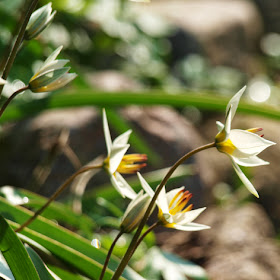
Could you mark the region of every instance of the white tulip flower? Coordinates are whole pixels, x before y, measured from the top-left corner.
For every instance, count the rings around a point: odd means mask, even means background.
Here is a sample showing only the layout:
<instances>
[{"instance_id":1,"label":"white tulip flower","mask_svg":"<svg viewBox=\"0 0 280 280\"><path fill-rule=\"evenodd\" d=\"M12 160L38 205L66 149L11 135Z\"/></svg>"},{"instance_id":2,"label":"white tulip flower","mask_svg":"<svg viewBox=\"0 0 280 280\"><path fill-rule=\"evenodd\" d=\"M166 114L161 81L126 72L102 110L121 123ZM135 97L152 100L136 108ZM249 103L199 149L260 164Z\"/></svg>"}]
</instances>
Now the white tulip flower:
<instances>
[{"instance_id":1,"label":"white tulip flower","mask_svg":"<svg viewBox=\"0 0 280 280\"><path fill-rule=\"evenodd\" d=\"M158 217L164 227L173 228L180 230L187 231L197 231L211 228L210 227L202 224L194 223L192 222L207 208L205 207L193 210L192 209L193 205L192 204L188 206L187 205L192 196L192 194L184 190L184 187L174 189L166 193L165 187L163 187L158 196L156 203L159 209ZM138 175L139 179L143 188L150 197L154 197L154 192L144 178L143 178L139 172Z\"/></svg>"},{"instance_id":2,"label":"white tulip flower","mask_svg":"<svg viewBox=\"0 0 280 280\"><path fill-rule=\"evenodd\" d=\"M121 175L120 173L127 174L131 174L135 173L147 164L142 162L147 160L147 156L144 154L133 154L125 155L129 147L128 140L130 135L132 131L130 130L124 133L119 136L112 142L108 124L105 110L103 108L103 126L107 151L108 152L107 157L104 161L104 167L108 173L111 181L113 185L123 197L127 197L133 200L136 196L136 193L129 185Z\"/></svg>"},{"instance_id":3,"label":"white tulip flower","mask_svg":"<svg viewBox=\"0 0 280 280\"><path fill-rule=\"evenodd\" d=\"M275 144L275 143L265 139L261 136L255 133L262 130L261 128L254 128L246 130L236 129L231 129L231 123L236 111L241 97L244 92L246 87L244 87L238 92L237 92L229 102L226 109L225 125L217 121L218 132L219 131L215 138L216 147L218 151L222 152L226 154L230 157L234 169L239 177L243 183L251 193L257 197L259 196L256 190L252 184L244 174L238 165L250 167L269 164L269 162L260 159L257 155L265 149L270 146Z\"/></svg>"}]
</instances>

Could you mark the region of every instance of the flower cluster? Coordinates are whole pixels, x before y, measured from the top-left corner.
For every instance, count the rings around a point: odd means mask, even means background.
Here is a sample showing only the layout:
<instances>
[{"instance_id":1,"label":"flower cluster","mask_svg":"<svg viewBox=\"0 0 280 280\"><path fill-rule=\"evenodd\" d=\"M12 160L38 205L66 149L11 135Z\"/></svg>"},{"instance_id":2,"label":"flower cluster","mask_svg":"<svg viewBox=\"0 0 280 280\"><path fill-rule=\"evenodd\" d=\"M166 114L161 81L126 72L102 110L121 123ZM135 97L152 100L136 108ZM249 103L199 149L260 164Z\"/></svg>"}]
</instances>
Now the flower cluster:
<instances>
[{"instance_id":1,"label":"flower cluster","mask_svg":"<svg viewBox=\"0 0 280 280\"><path fill-rule=\"evenodd\" d=\"M129 147L128 140L132 130L130 130L118 136L112 143L105 110L103 110L103 125L108 154L102 165L108 173L113 185L123 197L127 197L132 200L128 207L122 220L121 228L125 231L129 232L133 230L141 220L151 199L155 196L155 193L143 177L138 171L146 165L147 156L142 154L126 154ZM224 153L230 157L234 169L247 189L258 198L259 196L252 184L240 169L239 165L244 166L254 166L265 165L269 163L256 156L263 150L275 143L263 138L263 135L258 135L257 132L261 131L261 128L253 128L245 130L237 129L231 129L231 123L236 111L241 97L245 90L244 86L240 91L235 94L228 104L226 110L225 125L217 121L218 133L216 136L214 145L218 151ZM164 185L159 192L156 200L156 204L158 208L158 216L159 224L167 227L185 231L195 231L207 229L210 227L192 222L206 209L205 207L193 210L193 204L187 205L193 195L183 187L177 188L167 192ZM141 191L137 194L121 175L135 173L137 172L141 185L146 194Z\"/></svg>"}]
</instances>

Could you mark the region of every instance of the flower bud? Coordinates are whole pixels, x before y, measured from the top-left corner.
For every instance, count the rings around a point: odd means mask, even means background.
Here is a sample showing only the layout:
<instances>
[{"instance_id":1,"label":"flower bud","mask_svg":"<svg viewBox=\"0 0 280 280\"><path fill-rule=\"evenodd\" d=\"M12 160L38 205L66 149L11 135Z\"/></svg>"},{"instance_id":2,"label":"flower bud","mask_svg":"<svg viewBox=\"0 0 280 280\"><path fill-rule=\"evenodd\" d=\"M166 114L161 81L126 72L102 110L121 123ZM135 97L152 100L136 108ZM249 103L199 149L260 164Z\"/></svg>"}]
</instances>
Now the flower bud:
<instances>
[{"instance_id":1,"label":"flower bud","mask_svg":"<svg viewBox=\"0 0 280 280\"><path fill-rule=\"evenodd\" d=\"M56 58L62 49L62 45L52 53L47 59L41 67L29 81L29 89L33 92L46 92L56 90L66 85L77 76L75 73L68 73L71 67L64 67L70 60L56 60Z\"/></svg>"},{"instance_id":2,"label":"flower bud","mask_svg":"<svg viewBox=\"0 0 280 280\"><path fill-rule=\"evenodd\" d=\"M127 208L122 219L121 224L120 226L122 231L128 233L134 230L138 225L142 219L146 211L151 200L151 199L148 194L143 194L143 190L141 190L137 195L130 203Z\"/></svg>"},{"instance_id":3,"label":"flower bud","mask_svg":"<svg viewBox=\"0 0 280 280\"><path fill-rule=\"evenodd\" d=\"M55 14L57 13L54 10L52 14L52 6L51 8L52 3L48 3L48 4L43 6L34 12L32 14L27 25L25 33L25 40L30 40L36 37L50 24L53 19Z\"/></svg>"}]
</instances>

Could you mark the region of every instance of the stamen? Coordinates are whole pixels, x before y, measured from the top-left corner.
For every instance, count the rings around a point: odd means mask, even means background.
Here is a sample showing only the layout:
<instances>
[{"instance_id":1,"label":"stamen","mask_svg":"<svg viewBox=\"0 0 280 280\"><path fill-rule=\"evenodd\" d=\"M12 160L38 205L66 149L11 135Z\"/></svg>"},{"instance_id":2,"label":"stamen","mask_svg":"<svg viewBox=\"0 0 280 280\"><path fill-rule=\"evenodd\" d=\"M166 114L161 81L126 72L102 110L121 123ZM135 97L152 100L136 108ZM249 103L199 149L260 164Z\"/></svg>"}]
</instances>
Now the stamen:
<instances>
[{"instance_id":1,"label":"stamen","mask_svg":"<svg viewBox=\"0 0 280 280\"><path fill-rule=\"evenodd\" d=\"M184 209L181 213L185 213L191 210L192 210L193 206L193 204L190 204L189 206Z\"/></svg>"},{"instance_id":2,"label":"stamen","mask_svg":"<svg viewBox=\"0 0 280 280\"><path fill-rule=\"evenodd\" d=\"M177 193L172 199L169 204L169 208L171 208L173 204L179 196L180 195L184 192L184 189L180 190L182 191L177 192Z\"/></svg>"},{"instance_id":3,"label":"stamen","mask_svg":"<svg viewBox=\"0 0 280 280\"><path fill-rule=\"evenodd\" d=\"M247 129L248 132L255 133L263 130L263 128L250 128L252 129Z\"/></svg>"},{"instance_id":4,"label":"stamen","mask_svg":"<svg viewBox=\"0 0 280 280\"><path fill-rule=\"evenodd\" d=\"M118 172L124 174L133 174L137 172L142 168L146 166L146 163L140 163L147 160L147 155L143 154L130 154L128 155L124 155L120 164L118 168L117 169Z\"/></svg>"}]
</instances>

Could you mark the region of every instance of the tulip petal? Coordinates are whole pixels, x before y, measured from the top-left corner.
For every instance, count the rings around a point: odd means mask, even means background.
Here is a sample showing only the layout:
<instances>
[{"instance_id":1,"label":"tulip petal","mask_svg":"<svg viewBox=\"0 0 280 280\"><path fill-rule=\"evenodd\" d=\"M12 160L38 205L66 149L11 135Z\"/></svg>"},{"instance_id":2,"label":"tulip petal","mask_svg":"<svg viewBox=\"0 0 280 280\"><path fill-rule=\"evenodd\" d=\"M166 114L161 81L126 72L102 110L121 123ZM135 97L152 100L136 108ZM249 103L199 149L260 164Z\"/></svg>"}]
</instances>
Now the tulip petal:
<instances>
[{"instance_id":1,"label":"tulip petal","mask_svg":"<svg viewBox=\"0 0 280 280\"><path fill-rule=\"evenodd\" d=\"M125 180L121 175L120 173L116 172L110 176L111 182L113 185L117 190L123 197L129 197L127 198L133 199L136 197L136 193L135 192L131 187Z\"/></svg>"},{"instance_id":2,"label":"tulip petal","mask_svg":"<svg viewBox=\"0 0 280 280\"><path fill-rule=\"evenodd\" d=\"M238 157L245 157L243 156L238 156L238 151L245 154L250 155L256 155L258 154L268 147L275 144L274 142L265 139L254 133L249 132L245 130L235 129L231 131L229 137L231 141L236 148L237 149L236 153L237 154L233 153L233 156Z\"/></svg>"},{"instance_id":3,"label":"tulip petal","mask_svg":"<svg viewBox=\"0 0 280 280\"><path fill-rule=\"evenodd\" d=\"M107 150L108 155L110 155L111 151L112 143L110 132L107 119L106 114L106 112L104 108L103 109L102 111L103 115L103 126L104 134Z\"/></svg>"},{"instance_id":4,"label":"tulip petal","mask_svg":"<svg viewBox=\"0 0 280 280\"><path fill-rule=\"evenodd\" d=\"M198 231L203 230L211 228L210 227L206 225L195 223L190 223L186 225L181 225L175 224L174 223L172 227L179 230L186 231Z\"/></svg>"},{"instance_id":5,"label":"tulip petal","mask_svg":"<svg viewBox=\"0 0 280 280\"><path fill-rule=\"evenodd\" d=\"M113 142L113 146L115 144L121 145L119 144L123 145L128 143L128 138L129 140L130 135L132 132L132 130L129 130L124 133L120 135L116 138L115 139Z\"/></svg>"},{"instance_id":6,"label":"tulip petal","mask_svg":"<svg viewBox=\"0 0 280 280\"><path fill-rule=\"evenodd\" d=\"M267 165L270 163L268 162L263 160L256 156L252 156L248 158L239 158L233 157L234 161L239 165L249 167L259 166L263 165Z\"/></svg>"},{"instance_id":7,"label":"tulip petal","mask_svg":"<svg viewBox=\"0 0 280 280\"><path fill-rule=\"evenodd\" d=\"M201 208L193 210L183 213L179 213L173 216L174 220L174 224L175 223L179 225L186 225L190 223L198 217L206 208L207 207L202 207L204 208Z\"/></svg>"},{"instance_id":8,"label":"tulip petal","mask_svg":"<svg viewBox=\"0 0 280 280\"><path fill-rule=\"evenodd\" d=\"M246 88L246 86L245 86L240 90L232 97L227 106L226 110L226 114L227 116L228 112L230 109L231 107L231 117L230 121L232 121L232 119L233 119L237 109L240 99L244 92Z\"/></svg>"},{"instance_id":9,"label":"tulip petal","mask_svg":"<svg viewBox=\"0 0 280 280\"><path fill-rule=\"evenodd\" d=\"M6 82L7 84L6 80L5 80L1 78L0 79L0 85L4 85Z\"/></svg>"},{"instance_id":10,"label":"tulip petal","mask_svg":"<svg viewBox=\"0 0 280 280\"><path fill-rule=\"evenodd\" d=\"M225 135L224 140L226 140L229 136L231 129L232 112L232 106L230 106L229 110L227 112L225 122L224 128L223 130L225 131Z\"/></svg>"},{"instance_id":11,"label":"tulip petal","mask_svg":"<svg viewBox=\"0 0 280 280\"><path fill-rule=\"evenodd\" d=\"M143 177L138 171L137 174L140 181L142 187L149 196L152 197L154 196L154 192L153 190Z\"/></svg>"},{"instance_id":12,"label":"tulip petal","mask_svg":"<svg viewBox=\"0 0 280 280\"><path fill-rule=\"evenodd\" d=\"M121 162L123 157L127 151L130 145L128 144L124 145L115 145L111 147L111 151L109 157L109 171L112 173L114 173L117 169Z\"/></svg>"},{"instance_id":13,"label":"tulip petal","mask_svg":"<svg viewBox=\"0 0 280 280\"><path fill-rule=\"evenodd\" d=\"M217 125L218 132L221 132L224 128L224 124L220 123L222 122L216 121L216 125Z\"/></svg>"},{"instance_id":14,"label":"tulip petal","mask_svg":"<svg viewBox=\"0 0 280 280\"><path fill-rule=\"evenodd\" d=\"M171 217L170 213L169 215L169 210L167 198L166 194L165 185L161 190L159 194L157 199L157 203L158 207L162 210L163 214L163 215L167 217L166 220L169 221Z\"/></svg>"},{"instance_id":15,"label":"tulip petal","mask_svg":"<svg viewBox=\"0 0 280 280\"><path fill-rule=\"evenodd\" d=\"M258 192L256 190L252 184L244 174L240 168L234 160L235 159L231 157L232 161L233 167L240 179L249 191L258 198L259 198Z\"/></svg>"}]
</instances>

